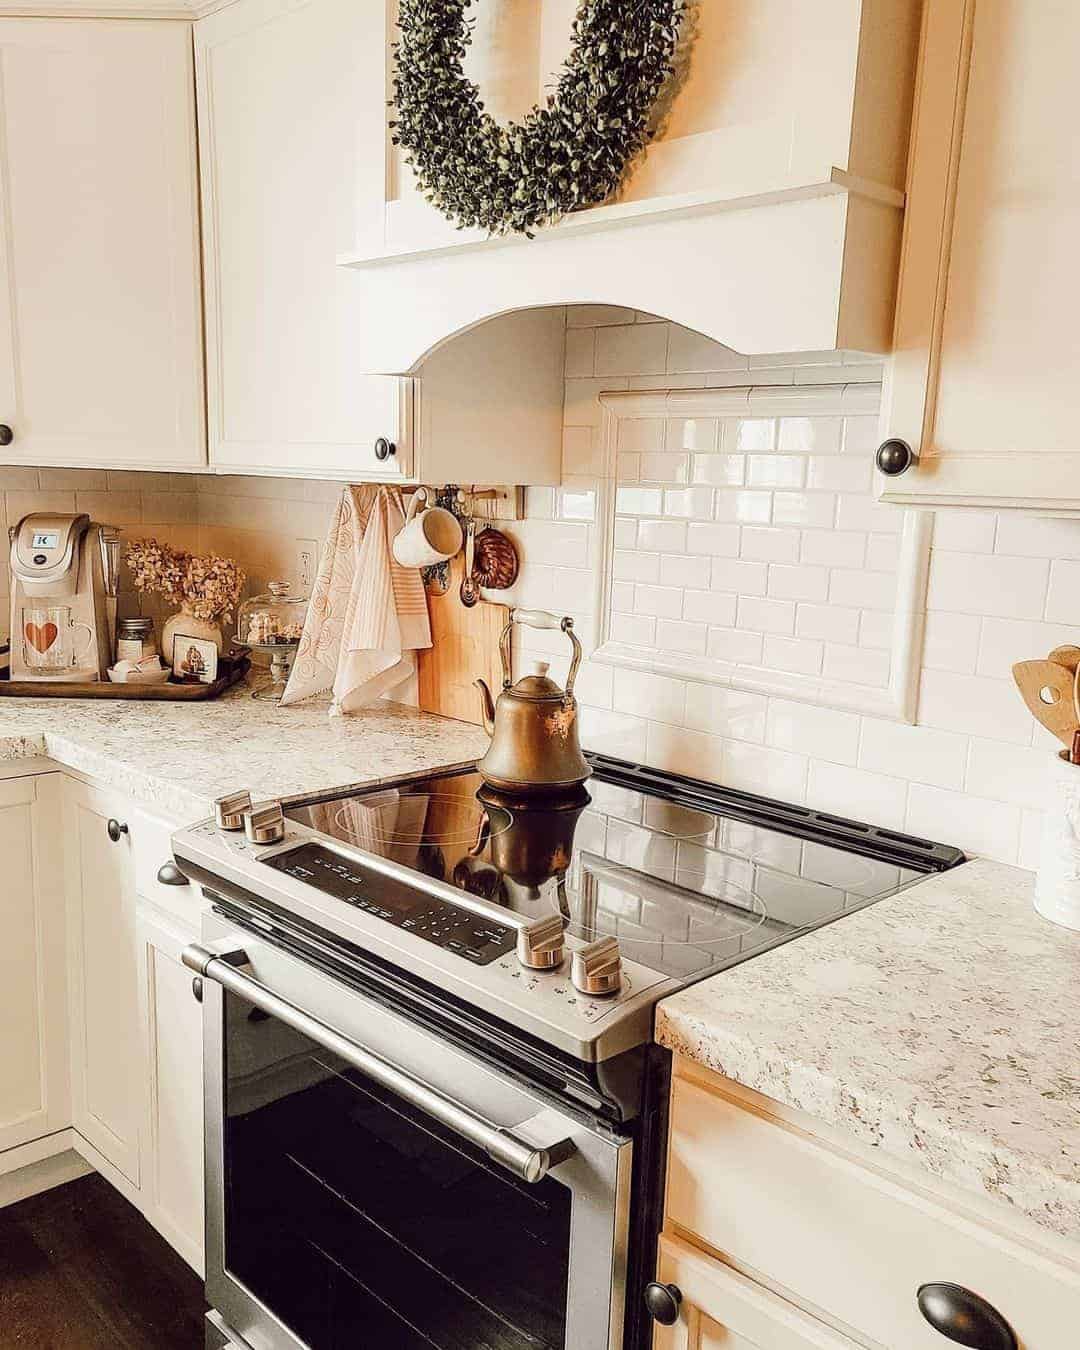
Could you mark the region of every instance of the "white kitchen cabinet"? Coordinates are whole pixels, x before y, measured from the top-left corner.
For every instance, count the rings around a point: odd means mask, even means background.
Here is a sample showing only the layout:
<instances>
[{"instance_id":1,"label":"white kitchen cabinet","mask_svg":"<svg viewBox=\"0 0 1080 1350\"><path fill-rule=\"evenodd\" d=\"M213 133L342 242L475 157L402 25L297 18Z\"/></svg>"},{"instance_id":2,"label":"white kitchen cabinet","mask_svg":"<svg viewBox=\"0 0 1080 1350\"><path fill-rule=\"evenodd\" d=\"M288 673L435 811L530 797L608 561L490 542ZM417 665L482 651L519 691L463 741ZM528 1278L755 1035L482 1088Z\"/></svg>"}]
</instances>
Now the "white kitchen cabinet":
<instances>
[{"instance_id":1,"label":"white kitchen cabinet","mask_svg":"<svg viewBox=\"0 0 1080 1350\"><path fill-rule=\"evenodd\" d=\"M677 1059L673 1078L664 1231L660 1247L660 1279L678 1286L685 1298L678 1331L658 1333L657 1350L688 1350L697 1346L760 1346L764 1350L839 1350L860 1344L899 1350L941 1350L946 1340L920 1313L917 1294L924 1283L955 1283L983 1297L1012 1327L1024 1350L1072 1350L1080 1317L1080 1248L1012 1217L1006 1203L945 1187L921 1169L916 1175L876 1151L849 1146L808 1117L754 1094L696 1064ZM728 1327L735 1340L723 1340L709 1322ZM690 1335L699 1311L702 1315L699 1341Z\"/></svg>"},{"instance_id":2,"label":"white kitchen cabinet","mask_svg":"<svg viewBox=\"0 0 1080 1350\"><path fill-rule=\"evenodd\" d=\"M0 422L11 428L13 440L0 448L0 463L195 470L205 464L196 146L190 25L181 22L2 17L0 21L0 147Z\"/></svg>"},{"instance_id":3,"label":"white kitchen cabinet","mask_svg":"<svg viewBox=\"0 0 1080 1350\"><path fill-rule=\"evenodd\" d=\"M360 334L359 369L407 370L438 341L510 309L581 301L619 305L669 318L746 353L845 348L886 352L890 345L904 198L903 189L920 11L918 0L854 0L815 6L792 0L712 0L694 7L679 76L663 111L659 136L632 170L617 200L569 215L531 240L458 229L423 198L398 149L364 138L379 210L362 201L354 244L341 261L365 279L366 306L380 321ZM550 91L569 49L576 0L495 0L477 7L467 65L490 112L501 122L520 117ZM396 0L369 0L364 21L374 45ZM381 94L393 73L390 53L379 85Z\"/></svg>"},{"instance_id":4,"label":"white kitchen cabinet","mask_svg":"<svg viewBox=\"0 0 1080 1350\"><path fill-rule=\"evenodd\" d=\"M134 871L130 845L130 827L124 833L130 803L118 794L70 780L65 785L64 809L67 889L68 987L70 1015L72 1119L76 1131L135 1189L140 1183L140 1132L144 1114L146 1083L142 1068L136 940Z\"/></svg>"},{"instance_id":5,"label":"white kitchen cabinet","mask_svg":"<svg viewBox=\"0 0 1080 1350\"><path fill-rule=\"evenodd\" d=\"M681 1293L678 1322L670 1326L657 1326L653 1342L654 1350L857 1350L856 1343L746 1277L676 1237L661 1238L657 1279L666 1284L675 1286Z\"/></svg>"},{"instance_id":6,"label":"white kitchen cabinet","mask_svg":"<svg viewBox=\"0 0 1080 1350\"><path fill-rule=\"evenodd\" d=\"M896 340L883 403L883 434L907 441L920 459L900 477L881 480L884 498L902 503L1030 508L1056 514L1080 515L1080 331L1075 320L1080 300L1076 242L1080 228L1080 189L1073 127L1061 110L1070 104L1074 83L1073 55L1080 44L1080 6L1053 6L1053 21L1041 0L928 0L914 125Z\"/></svg>"},{"instance_id":7,"label":"white kitchen cabinet","mask_svg":"<svg viewBox=\"0 0 1080 1350\"><path fill-rule=\"evenodd\" d=\"M0 954L0 1153L68 1126L69 1108L64 952L63 873L54 842L60 816L61 777L56 773L0 779L0 915L4 924Z\"/></svg>"},{"instance_id":8,"label":"white kitchen cabinet","mask_svg":"<svg viewBox=\"0 0 1080 1350\"><path fill-rule=\"evenodd\" d=\"M208 413L211 463L219 471L364 480L549 484L560 481L564 319L561 309L514 315L482 329L413 370L383 359L380 334L417 300L404 292L376 296L368 278L335 265L337 256L353 239L357 214L383 207L387 147L386 66L389 32L384 4L343 0L240 0L195 24L206 288ZM386 441L396 448L391 457L379 459L376 447Z\"/></svg>"},{"instance_id":9,"label":"white kitchen cabinet","mask_svg":"<svg viewBox=\"0 0 1080 1350\"><path fill-rule=\"evenodd\" d=\"M182 947L198 938L198 928L187 929L139 899L137 914L137 930L147 1086L147 1121L140 1202L145 1216L200 1274L203 1268L203 1103L201 1007L192 994L192 972L181 964Z\"/></svg>"}]
</instances>

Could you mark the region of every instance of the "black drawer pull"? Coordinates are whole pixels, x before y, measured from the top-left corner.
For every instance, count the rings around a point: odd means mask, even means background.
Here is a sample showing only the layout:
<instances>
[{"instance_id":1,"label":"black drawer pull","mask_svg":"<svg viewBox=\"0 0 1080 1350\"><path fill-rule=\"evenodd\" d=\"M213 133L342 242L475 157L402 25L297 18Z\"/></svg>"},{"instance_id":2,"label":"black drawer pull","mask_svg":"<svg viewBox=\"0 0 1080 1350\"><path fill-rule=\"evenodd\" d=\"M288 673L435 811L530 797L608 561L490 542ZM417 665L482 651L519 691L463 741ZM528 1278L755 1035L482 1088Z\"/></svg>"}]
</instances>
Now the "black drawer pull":
<instances>
[{"instance_id":1,"label":"black drawer pull","mask_svg":"<svg viewBox=\"0 0 1080 1350\"><path fill-rule=\"evenodd\" d=\"M158 870L156 877L159 884L171 886L190 886L190 879L171 861L166 861Z\"/></svg>"},{"instance_id":2,"label":"black drawer pull","mask_svg":"<svg viewBox=\"0 0 1080 1350\"><path fill-rule=\"evenodd\" d=\"M679 1288L673 1284L665 1284L651 1281L644 1290L644 1300L648 1311L653 1321L660 1325L671 1326L677 1322L682 1298L682 1294Z\"/></svg>"},{"instance_id":3,"label":"black drawer pull","mask_svg":"<svg viewBox=\"0 0 1080 1350\"><path fill-rule=\"evenodd\" d=\"M107 833L110 840L114 843L118 843L122 837L129 833L129 828L127 824L120 822L114 818L110 818L107 823Z\"/></svg>"},{"instance_id":4,"label":"black drawer pull","mask_svg":"<svg viewBox=\"0 0 1080 1350\"><path fill-rule=\"evenodd\" d=\"M959 1285L941 1282L924 1284L917 1291L918 1307L925 1320L946 1339L972 1350L1018 1350L1018 1339L1009 1324L991 1304L975 1293Z\"/></svg>"}]
</instances>

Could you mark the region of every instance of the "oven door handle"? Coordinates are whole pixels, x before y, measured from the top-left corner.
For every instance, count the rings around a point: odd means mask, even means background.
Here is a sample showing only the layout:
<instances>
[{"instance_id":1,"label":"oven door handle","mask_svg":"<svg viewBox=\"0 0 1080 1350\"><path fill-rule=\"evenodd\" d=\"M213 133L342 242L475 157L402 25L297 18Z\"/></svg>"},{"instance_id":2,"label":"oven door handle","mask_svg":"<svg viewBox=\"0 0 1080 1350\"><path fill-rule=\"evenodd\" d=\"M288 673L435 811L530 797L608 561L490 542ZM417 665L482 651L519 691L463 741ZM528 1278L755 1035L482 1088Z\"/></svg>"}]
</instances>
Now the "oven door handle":
<instances>
[{"instance_id":1,"label":"oven door handle","mask_svg":"<svg viewBox=\"0 0 1080 1350\"><path fill-rule=\"evenodd\" d=\"M212 980L281 1021L335 1055L366 1076L478 1148L490 1158L527 1183L534 1184L544 1179L551 1167L568 1159L576 1150L573 1141L550 1129L555 1113L544 1111L534 1118L538 1129L555 1136L542 1147L528 1141L508 1129L499 1127L434 1088L348 1038L286 1000L256 980L242 973L236 966L249 964L245 952L236 951L220 954L194 943L183 949L182 962L203 977Z\"/></svg>"}]
</instances>

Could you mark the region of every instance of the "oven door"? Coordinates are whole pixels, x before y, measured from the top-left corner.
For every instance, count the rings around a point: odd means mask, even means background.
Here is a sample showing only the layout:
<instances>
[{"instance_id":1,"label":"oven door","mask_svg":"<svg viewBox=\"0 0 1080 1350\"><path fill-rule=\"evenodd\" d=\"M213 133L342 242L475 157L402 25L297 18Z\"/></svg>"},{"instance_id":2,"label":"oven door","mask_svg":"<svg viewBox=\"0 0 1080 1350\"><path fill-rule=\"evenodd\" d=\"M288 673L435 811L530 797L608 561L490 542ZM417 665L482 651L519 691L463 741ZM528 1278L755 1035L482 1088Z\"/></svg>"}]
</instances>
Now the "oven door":
<instances>
[{"instance_id":1,"label":"oven door","mask_svg":"<svg viewBox=\"0 0 1080 1350\"><path fill-rule=\"evenodd\" d=\"M257 1350L309 1347L313 1350L613 1350L621 1345L632 1144L573 1118L432 1034L273 944L210 914L204 919L204 946L187 949L184 960L204 977L207 1297L233 1330Z\"/></svg>"}]
</instances>

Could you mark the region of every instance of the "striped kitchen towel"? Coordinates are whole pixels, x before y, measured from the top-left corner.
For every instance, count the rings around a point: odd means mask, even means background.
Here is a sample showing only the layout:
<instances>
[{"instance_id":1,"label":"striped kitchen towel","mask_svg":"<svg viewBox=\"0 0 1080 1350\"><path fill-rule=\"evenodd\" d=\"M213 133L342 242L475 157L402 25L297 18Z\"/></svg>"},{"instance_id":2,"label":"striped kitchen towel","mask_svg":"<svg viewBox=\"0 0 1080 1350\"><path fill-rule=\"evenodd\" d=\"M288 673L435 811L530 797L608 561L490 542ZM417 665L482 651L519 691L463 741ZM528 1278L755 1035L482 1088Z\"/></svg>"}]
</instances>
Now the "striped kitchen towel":
<instances>
[{"instance_id":1,"label":"striped kitchen towel","mask_svg":"<svg viewBox=\"0 0 1080 1350\"><path fill-rule=\"evenodd\" d=\"M289 704L332 691L331 714L352 713L408 680L416 672L415 650L432 646L425 592L419 570L401 567L392 556L391 543L405 522L400 490L386 485L350 486L344 489L326 541L298 652L282 701Z\"/></svg>"}]
</instances>

